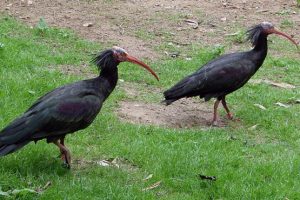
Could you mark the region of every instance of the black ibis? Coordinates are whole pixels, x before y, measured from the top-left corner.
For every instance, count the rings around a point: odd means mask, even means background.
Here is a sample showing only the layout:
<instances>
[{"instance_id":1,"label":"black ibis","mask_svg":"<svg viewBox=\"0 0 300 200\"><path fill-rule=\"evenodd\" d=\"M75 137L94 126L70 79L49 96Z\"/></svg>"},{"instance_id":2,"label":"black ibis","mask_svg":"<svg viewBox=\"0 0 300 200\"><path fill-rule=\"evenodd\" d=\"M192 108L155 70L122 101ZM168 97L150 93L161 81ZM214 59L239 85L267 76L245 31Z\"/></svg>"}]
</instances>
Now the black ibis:
<instances>
[{"instance_id":1,"label":"black ibis","mask_svg":"<svg viewBox=\"0 0 300 200\"><path fill-rule=\"evenodd\" d=\"M165 102L168 105L177 100L184 97L189 97L198 96L205 99L206 102L212 98L216 98L216 101L214 105L214 111L212 123L213 125L217 125L217 110L220 100L227 113L228 119L234 119L232 114L227 106L225 98L227 94L229 94L243 86L255 73L261 66L267 54L267 36L270 34L277 34L285 37L291 41L297 46L297 43L289 36L275 29L271 23L267 22L262 23L252 27L247 31L248 37L254 47L251 51L234 53L223 55L209 62L192 74L184 78L172 87L164 92Z\"/></svg>"},{"instance_id":2,"label":"black ibis","mask_svg":"<svg viewBox=\"0 0 300 200\"><path fill-rule=\"evenodd\" d=\"M121 62L127 61L141 66L148 70L159 81L158 77L152 69L144 63L140 61L136 58L131 56L123 49L119 47L113 47L113 48L102 52L93 59L93 63L97 65L100 71L100 75L98 77L73 83L57 88L38 99L26 112L12 122L0 132L0 157L16 151L32 141L36 142L42 139L46 139L48 143L54 143L60 149L61 157L67 167L70 167L71 161L70 153L64 143L64 139L66 135L87 127L91 124L99 112L103 103L108 97L114 89L117 83L118 77L118 70L117 66Z\"/></svg>"}]
</instances>

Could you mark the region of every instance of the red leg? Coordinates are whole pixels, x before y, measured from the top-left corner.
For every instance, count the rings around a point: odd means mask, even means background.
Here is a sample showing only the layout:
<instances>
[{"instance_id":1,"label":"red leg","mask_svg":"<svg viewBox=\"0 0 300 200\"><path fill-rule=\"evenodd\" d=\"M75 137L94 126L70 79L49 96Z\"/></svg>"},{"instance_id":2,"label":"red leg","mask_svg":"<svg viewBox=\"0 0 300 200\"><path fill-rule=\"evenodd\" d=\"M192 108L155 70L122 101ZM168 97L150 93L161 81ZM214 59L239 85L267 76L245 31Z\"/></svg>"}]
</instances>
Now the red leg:
<instances>
[{"instance_id":1,"label":"red leg","mask_svg":"<svg viewBox=\"0 0 300 200\"><path fill-rule=\"evenodd\" d=\"M70 168L71 160L71 156L69 151L65 146L58 142L58 140L53 143L57 146L58 146L58 149L59 147L61 154L62 152L62 158L67 166L67 168Z\"/></svg>"},{"instance_id":2,"label":"red leg","mask_svg":"<svg viewBox=\"0 0 300 200\"><path fill-rule=\"evenodd\" d=\"M227 113L227 115L228 119L232 120L233 119L233 115L230 111L227 105L225 98L225 95L222 99L222 104Z\"/></svg>"},{"instance_id":3,"label":"red leg","mask_svg":"<svg viewBox=\"0 0 300 200\"><path fill-rule=\"evenodd\" d=\"M217 118L218 118L217 114L218 116L217 111L218 107L220 102L221 101L217 99L215 102L214 107L214 111L212 124L213 126L217 126L218 122L217 124Z\"/></svg>"},{"instance_id":4,"label":"red leg","mask_svg":"<svg viewBox=\"0 0 300 200\"><path fill-rule=\"evenodd\" d=\"M60 148L60 155L57 157L61 157L62 160L65 160L65 156L62 150ZM65 137L63 135L63 137L58 140L60 140L60 144L64 146L66 145L64 145L64 141Z\"/></svg>"}]
</instances>

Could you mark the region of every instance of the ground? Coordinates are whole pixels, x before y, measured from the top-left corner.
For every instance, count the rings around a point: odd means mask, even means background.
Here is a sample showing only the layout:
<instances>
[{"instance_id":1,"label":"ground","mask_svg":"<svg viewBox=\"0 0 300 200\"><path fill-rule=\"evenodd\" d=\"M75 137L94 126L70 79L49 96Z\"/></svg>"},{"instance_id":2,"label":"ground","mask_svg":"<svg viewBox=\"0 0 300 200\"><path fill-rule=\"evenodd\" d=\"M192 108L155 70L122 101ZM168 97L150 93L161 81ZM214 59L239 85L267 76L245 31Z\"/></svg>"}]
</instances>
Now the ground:
<instances>
[{"instance_id":1,"label":"ground","mask_svg":"<svg viewBox=\"0 0 300 200\"><path fill-rule=\"evenodd\" d=\"M119 81L116 88L105 102L99 115L89 127L66 137L66 144L72 155L72 170L62 168L58 147L45 141L32 142L17 152L0 158L0 198L15 199L198 199L300 199L299 117L300 109L300 67L299 55L294 45L281 37L269 36L269 53L263 65L245 86L227 97L229 107L241 121L229 121L220 107L221 121L220 127L210 127L213 101L205 102L198 98L183 99L167 107L161 104L163 91L213 58L225 52L250 49L249 42L243 42L243 34L247 27L262 21L272 21L278 29L294 36L295 40L299 42L299 9L294 1L181 1L115 1L111 0L95 1L91 0L55 1L1 0L0 8L0 127L4 128L44 94L62 85L96 76L98 72L90 62L91 54L114 45L122 46L132 55L138 57L152 67L161 78L159 82L144 70L129 63L120 63L119 68ZM39 21L41 16L49 27L42 30Z\"/></svg>"},{"instance_id":2,"label":"ground","mask_svg":"<svg viewBox=\"0 0 300 200\"><path fill-rule=\"evenodd\" d=\"M0 7L12 15L19 18L32 26L36 25L42 16L50 26L69 28L80 34L83 37L94 41L103 43L107 47L114 45L120 46L126 49L131 53L139 57L146 57L152 59L157 59L162 57L165 50L161 45L191 46L191 44L200 43L204 45L212 45L223 44L225 39L224 36L233 34L240 30L259 23L263 21L269 21L278 27L282 26L290 28L289 33L299 40L300 21L296 1L286 1L282 0L276 1L251 1L225 0L219 1L205 0L201 1L195 0L182 1L178 0L168 1L164 0L158 1L151 0L147 1L131 0L132 1L98 0L81 0L77 1L57 0L29 1L25 0L21 1L17 0L6 0L0 2ZM198 24L196 27L194 23L189 23L185 20L192 20ZM83 26L88 23L92 23L90 27Z\"/></svg>"},{"instance_id":3,"label":"ground","mask_svg":"<svg viewBox=\"0 0 300 200\"><path fill-rule=\"evenodd\" d=\"M209 0L201 1L190 0L186 1L175 0L171 1L135 1L121 1L107 0L97 1L93 0L89 1L44 0L40 2L36 1L17 1L8 0L0 2L0 7L5 11L34 27L42 17L51 26L71 29L86 39L101 43L108 47L114 45L121 46L137 57L147 58L153 61L171 56L181 56L189 59L188 53L194 44L213 46L228 44L229 48L225 48L228 52L241 49L240 32L253 25L265 21L269 21L280 28L287 29L292 36L299 41L300 21L299 13L297 9L296 1L243 1L231 0L213 1ZM139 103L125 101L120 103L120 117L130 121L140 123L167 124L166 120L171 119L179 121L170 123L176 127L205 126L209 123L212 113L212 105L187 100L182 108L186 110L189 114L186 119L181 119L184 115L180 116L177 120L173 113L181 112L181 106L171 106L167 108L157 104L149 104L140 109L134 105ZM62 70L67 70L68 73L82 73L82 70L74 69L70 66L62 66ZM230 37L236 37L229 43L225 41ZM182 120L190 124L180 124ZM126 91L132 86L127 85ZM133 110L138 110L138 112L129 112ZM163 89L156 91L161 93ZM149 110L157 110L150 113ZM200 118L200 113L204 114ZM194 109L196 107L201 110Z\"/></svg>"}]
</instances>

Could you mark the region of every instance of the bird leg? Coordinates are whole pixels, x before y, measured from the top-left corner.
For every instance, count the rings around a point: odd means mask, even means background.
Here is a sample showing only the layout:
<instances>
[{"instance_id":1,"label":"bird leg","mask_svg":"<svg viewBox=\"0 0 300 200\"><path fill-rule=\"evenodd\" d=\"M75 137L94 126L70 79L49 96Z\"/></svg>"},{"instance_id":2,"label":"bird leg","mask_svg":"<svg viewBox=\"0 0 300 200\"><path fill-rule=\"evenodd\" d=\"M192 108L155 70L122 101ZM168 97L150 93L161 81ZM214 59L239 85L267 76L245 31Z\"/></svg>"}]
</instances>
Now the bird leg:
<instances>
[{"instance_id":1,"label":"bird leg","mask_svg":"<svg viewBox=\"0 0 300 200\"><path fill-rule=\"evenodd\" d=\"M233 120L233 115L230 111L228 107L224 96L221 101L224 108L226 110L228 119Z\"/></svg>"},{"instance_id":2,"label":"bird leg","mask_svg":"<svg viewBox=\"0 0 300 200\"><path fill-rule=\"evenodd\" d=\"M62 160L65 160L65 156L63 151L61 150L63 149L60 149L60 153L59 158L60 156ZM64 138L66 137L63 137L58 140L60 140L60 144L64 146L65 146L64 143Z\"/></svg>"},{"instance_id":3,"label":"bird leg","mask_svg":"<svg viewBox=\"0 0 300 200\"><path fill-rule=\"evenodd\" d=\"M217 99L214 104L214 111L212 124L213 126L217 126L218 122L217 124L217 110L220 102L221 101Z\"/></svg>"},{"instance_id":4,"label":"bird leg","mask_svg":"<svg viewBox=\"0 0 300 200\"><path fill-rule=\"evenodd\" d=\"M53 143L57 146L58 146L58 149L59 147L61 154L62 152L62 160L63 158L65 165L66 163L67 168L70 168L71 161L71 157L70 152L63 144L64 144L64 140L62 140L64 139L60 140L60 143L58 140Z\"/></svg>"},{"instance_id":5,"label":"bird leg","mask_svg":"<svg viewBox=\"0 0 300 200\"><path fill-rule=\"evenodd\" d=\"M64 153L60 147L60 153L58 157L58 158L62 158L60 159L65 160L65 156ZM65 137L64 136L59 139L61 145L65 146L64 143L64 139Z\"/></svg>"}]
</instances>

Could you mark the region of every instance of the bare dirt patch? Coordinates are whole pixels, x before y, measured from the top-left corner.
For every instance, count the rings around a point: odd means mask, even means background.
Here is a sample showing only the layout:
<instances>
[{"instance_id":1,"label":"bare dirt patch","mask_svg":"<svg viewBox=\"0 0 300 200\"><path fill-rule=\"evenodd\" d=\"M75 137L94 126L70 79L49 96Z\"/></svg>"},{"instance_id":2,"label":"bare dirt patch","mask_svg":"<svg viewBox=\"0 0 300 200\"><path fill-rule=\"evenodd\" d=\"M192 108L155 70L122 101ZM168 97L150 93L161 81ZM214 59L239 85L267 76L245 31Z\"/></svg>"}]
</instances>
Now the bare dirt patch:
<instances>
[{"instance_id":1,"label":"bare dirt patch","mask_svg":"<svg viewBox=\"0 0 300 200\"><path fill-rule=\"evenodd\" d=\"M208 103L198 101L192 98L187 99L183 99L179 100L168 106L161 104L139 102L129 101L124 101L120 102L120 106L117 111L118 116L123 120L132 123L146 124L166 127L177 128L189 128L198 127L202 128L211 126L211 122L213 114L212 111L212 105L211 108L207 105ZM221 118L219 122L219 127L223 127L227 124L225 119Z\"/></svg>"},{"instance_id":2,"label":"bare dirt patch","mask_svg":"<svg viewBox=\"0 0 300 200\"><path fill-rule=\"evenodd\" d=\"M181 99L167 106L159 102L163 99L162 92L163 94L163 88L156 88L150 85L124 82L121 82L118 87L126 92L127 99L119 102L119 106L115 111L118 117L123 121L135 124L143 124L150 125L173 128L201 128L205 129L211 127L211 123L213 115L213 101L205 102L201 99L196 97L194 98L187 98ZM228 125L228 119L224 116L220 116L218 127L224 127ZM145 102L143 98L151 96L151 102Z\"/></svg>"},{"instance_id":3,"label":"bare dirt patch","mask_svg":"<svg viewBox=\"0 0 300 200\"><path fill-rule=\"evenodd\" d=\"M41 1L33 0L2 0L0 3L0 11L4 11L24 21L32 26L36 25L41 17L51 26L70 28L85 38L104 44L104 46L109 47L113 45L118 45L123 47L135 55L141 57L146 57L152 60L166 55L163 52L168 50L167 44L172 44L171 48L175 48L182 53L184 53L184 46L189 46L193 44L210 45L222 44L228 39L227 35L263 21L270 21L299 40L300 23L299 8L297 8L296 1L288 1L284 0L272 1L267 0L253 1L245 0L241 1L235 0L222 0L218 1L208 0L189 0L185 1L177 0L170 1L164 0L158 1L150 0L146 1L138 0L124 0L120 1L112 0L45 0ZM192 22L192 25L186 20L193 20L199 24L196 28ZM235 51L241 44L229 48ZM92 26L83 26L88 23Z\"/></svg>"}]
</instances>

